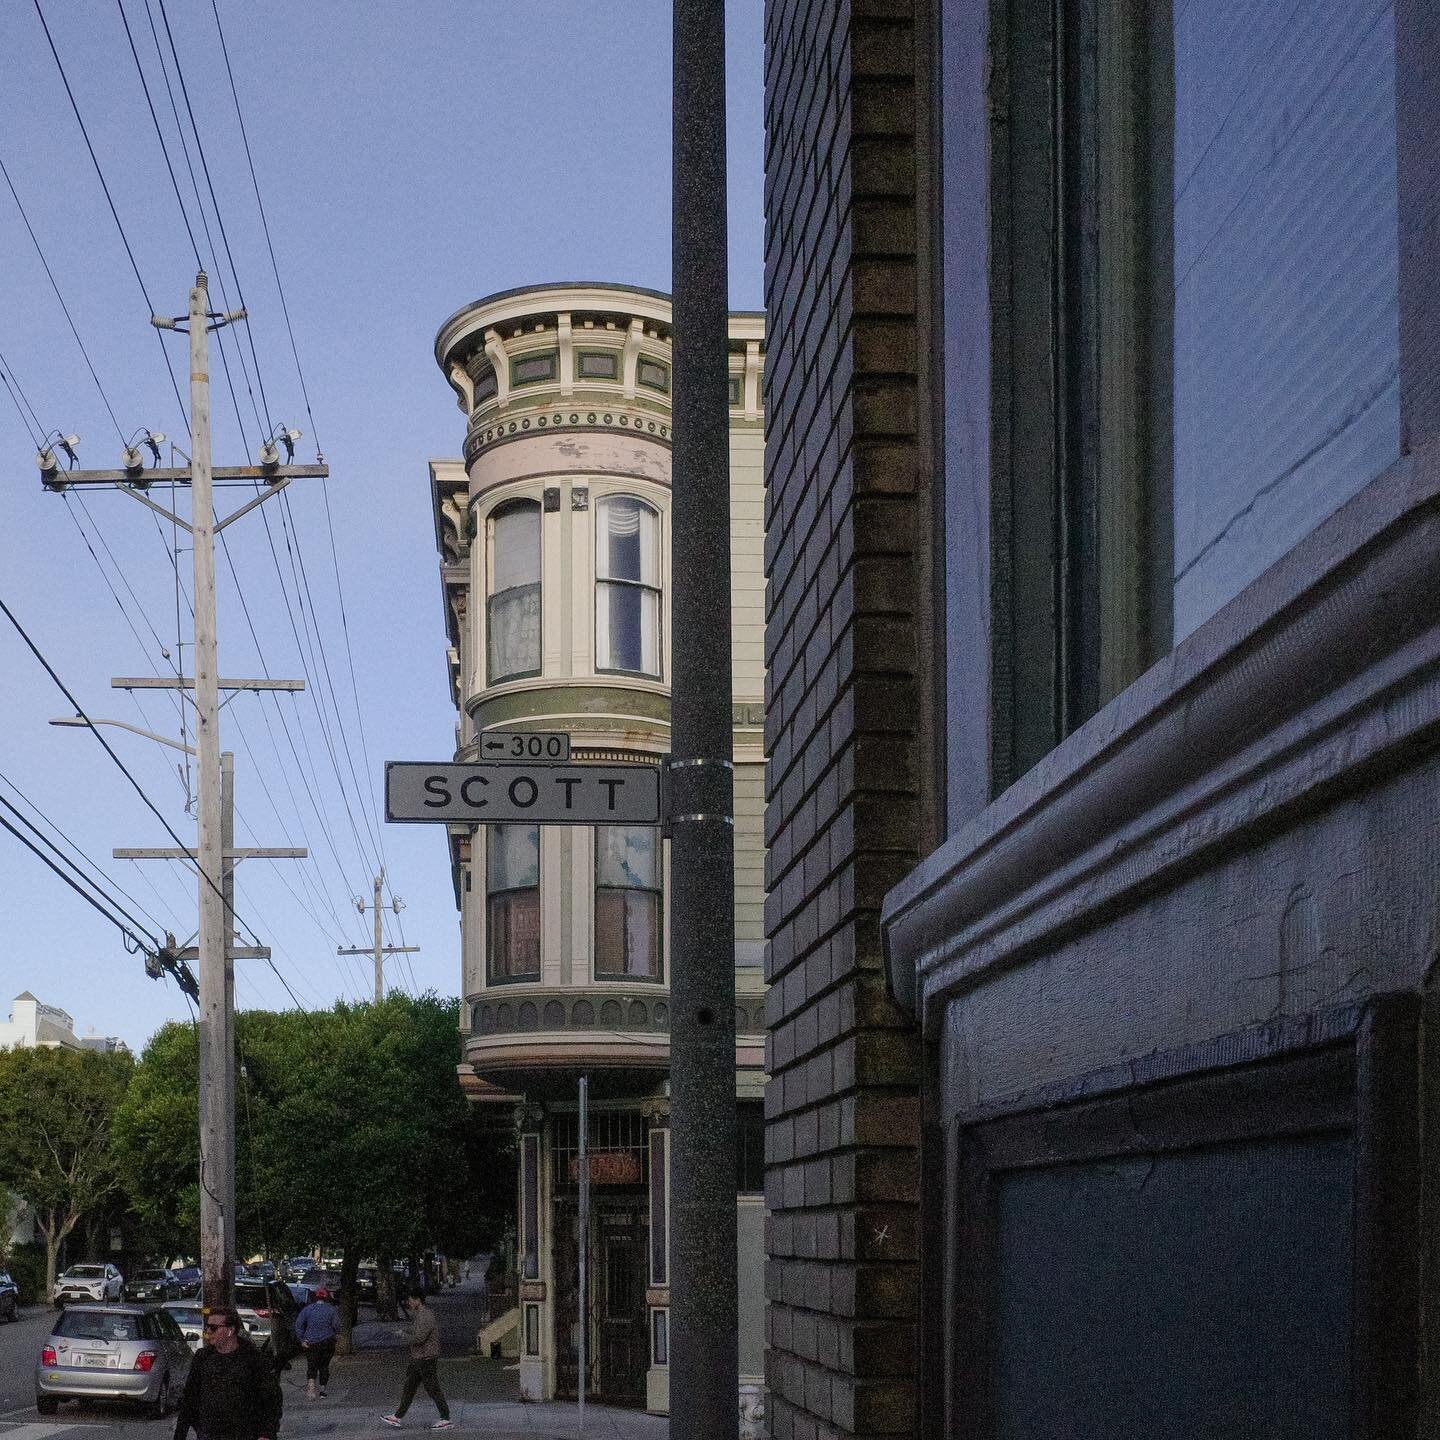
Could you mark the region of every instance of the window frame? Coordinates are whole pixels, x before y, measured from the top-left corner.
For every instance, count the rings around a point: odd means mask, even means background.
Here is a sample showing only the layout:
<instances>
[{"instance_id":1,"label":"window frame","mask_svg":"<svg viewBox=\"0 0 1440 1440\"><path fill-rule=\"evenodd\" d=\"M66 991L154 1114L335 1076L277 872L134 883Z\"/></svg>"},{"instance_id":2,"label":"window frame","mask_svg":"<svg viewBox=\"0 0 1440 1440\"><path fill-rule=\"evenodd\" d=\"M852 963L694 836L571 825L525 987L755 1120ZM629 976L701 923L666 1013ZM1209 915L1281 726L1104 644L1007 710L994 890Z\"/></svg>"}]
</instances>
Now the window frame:
<instances>
[{"instance_id":1,"label":"window frame","mask_svg":"<svg viewBox=\"0 0 1440 1440\"><path fill-rule=\"evenodd\" d=\"M592 826L593 863L592 868L592 923L591 974L595 982L602 984L626 983L666 985L665 921L664 880L665 874L662 832L658 826ZM647 975L627 972L603 971L599 968L600 950L600 897L602 892L628 896L632 894L654 897L655 974ZM655 886L633 886L601 885L599 872L601 853L599 831L613 829L650 831L655 836Z\"/></svg>"},{"instance_id":2,"label":"window frame","mask_svg":"<svg viewBox=\"0 0 1440 1440\"><path fill-rule=\"evenodd\" d=\"M485 688L541 676L544 664L545 588L544 583L544 512L541 497L526 494L505 497L488 510L483 519L484 533L485 587L484 591L485 639L484 654ZM492 605L497 596L522 587L512 586L501 592L494 589L496 524L499 519L524 509L534 512L536 545L536 577L534 583L539 600L539 612L535 664L534 668L509 672L499 677L492 672Z\"/></svg>"},{"instance_id":3,"label":"window frame","mask_svg":"<svg viewBox=\"0 0 1440 1440\"><path fill-rule=\"evenodd\" d=\"M664 681L666 673L665 632L665 558L667 551L665 540L665 511L657 504L632 490L615 489L591 497L594 516L592 554L593 575L592 606L593 619L592 632L596 674L616 675L660 682ZM600 664L601 630L599 597L602 587L626 587L655 596L655 627L656 670L651 671ZM656 584L600 575L602 525L600 516L608 505L617 500L629 501L649 512L655 520L655 562ZM644 609L642 601L640 648L644 648Z\"/></svg>"},{"instance_id":4,"label":"window frame","mask_svg":"<svg viewBox=\"0 0 1440 1440\"><path fill-rule=\"evenodd\" d=\"M486 846L485 892L485 988L516 984L539 984L542 978L544 965L543 950L542 867L540 854L543 837L542 827L520 823L515 827L536 831L536 877L534 885L492 888L490 871L494 831L510 827L506 826L488 827ZM496 972L494 948L496 929L492 919L492 907L495 900L534 891L537 916L540 920L541 929L537 936L536 968L520 975Z\"/></svg>"}]
</instances>

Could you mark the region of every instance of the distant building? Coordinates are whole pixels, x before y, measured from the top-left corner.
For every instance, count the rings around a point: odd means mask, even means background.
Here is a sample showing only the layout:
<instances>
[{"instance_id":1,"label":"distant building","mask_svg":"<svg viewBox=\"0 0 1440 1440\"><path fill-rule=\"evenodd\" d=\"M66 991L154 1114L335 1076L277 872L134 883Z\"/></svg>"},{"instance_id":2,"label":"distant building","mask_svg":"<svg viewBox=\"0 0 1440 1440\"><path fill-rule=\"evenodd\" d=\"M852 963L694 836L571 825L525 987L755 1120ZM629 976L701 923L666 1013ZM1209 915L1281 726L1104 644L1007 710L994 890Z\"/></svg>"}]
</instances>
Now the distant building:
<instances>
[{"instance_id":1,"label":"distant building","mask_svg":"<svg viewBox=\"0 0 1440 1440\"><path fill-rule=\"evenodd\" d=\"M430 464L448 632L450 677L458 717L456 759L478 760L486 731L567 731L575 760L659 764L670 736L671 309L667 295L612 285L559 285L506 292L465 307L441 327L435 354L468 420L463 460ZM521 1393L538 1401L578 1390L578 1245L589 1254L587 1395L668 1411L669 913L665 902L669 847L654 827L451 826L451 856L462 930L462 1083L474 1102L515 1121L520 1146L519 1273ZM750 1429L759 1414L763 1360L763 685L762 318L740 314L730 319L736 944L736 1087L742 1121L739 1174L741 1408ZM578 1235L577 1079L590 1075L589 1165L592 1205L588 1236Z\"/></svg>"},{"instance_id":2,"label":"distant building","mask_svg":"<svg viewBox=\"0 0 1440 1440\"><path fill-rule=\"evenodd\" d=\"M8 1022L0 1023L0 1049L25 1048L49 1048L90 1049L108 1052L123 1051L129 1047L118 1037L96 1035L92 1028L83 1039L76 1034L72 1017L63 1009L45 1004L27 990L14 998Z\"/></svg>"}]
</instances>

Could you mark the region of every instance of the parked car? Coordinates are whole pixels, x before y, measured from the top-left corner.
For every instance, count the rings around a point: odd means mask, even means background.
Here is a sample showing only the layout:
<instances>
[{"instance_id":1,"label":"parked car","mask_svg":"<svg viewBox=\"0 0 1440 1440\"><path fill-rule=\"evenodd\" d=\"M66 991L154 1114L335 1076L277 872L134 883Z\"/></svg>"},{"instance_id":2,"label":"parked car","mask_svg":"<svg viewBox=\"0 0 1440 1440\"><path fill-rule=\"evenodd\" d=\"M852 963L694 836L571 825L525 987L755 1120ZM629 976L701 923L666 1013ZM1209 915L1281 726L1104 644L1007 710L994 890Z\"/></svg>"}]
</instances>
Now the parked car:
<instances>
[{"instance_id":1,"label":"parked car","mask_svg":"<svg viewBox=\"0 0 1440 1440\"><path fill-rule=\"evenodd\" d=\"M175 1319L192 1350L198 1349L203 1337L203 1310L196 1300L172 1300L165 1303L162 1308Z\"/></svg>"},{"instance_id":2,"label":"parked car","mask_svg":"<svg viewBox=\"0 0 1440 1440\"><path fill-rule=\"evenodd\" d=\"M356 1283L356 1293L358 1301L373 1305L377 1297L378 1270L376 1266L363 1264L358 1268Z\"/></svg>"},{"instance_id":3,"label":"parked car","mask_svg":"<svg viewBox=\"0 0 1440 1440\"><path fill-rule=\"evenodd\" d=\"M251 1341L263 1349L269 1349L279 1363L288 1360L299 1347L294 1337L293 1322L299 1308L287 1287L279 1282L237 1281L234 1287L234 1304Z\"/></svg>"},{"instance_id":4,"label":"parked car","mask_svg":"<svg viewBox=\"0 0 1440 1440\"><path fill-rule=\"evenodd\" d=\"M127 1279L123 1287L125 1300L136 1302L149 1301L162 1303L175 1297L176 1289L174 1278L171 1271L162 1268L141 1270Z\"/></svg>"},{"instance_id":5,"label":"parked car","mask_svg":"<svg viewBox=\"0 0 1440 1440\"><path fill-rule=\"evenodd\" d=\"M0 1320L18 1321L19 1292L18 1286L7 1272L0 1270Z\"/></svg>"},{"instance_id":6,"label":"parked car","mask_svg":"<svg viewBox=\"0 0 1440 1440\"><path fill-rule=\"evenodd\" d=\"M118 1302L122 1297L124 1282L123 1276L113 1264L92 1263L71 1266L57 1278L51 1300L58 1307L75 1302Z\"/></svg>"},{"instance_id":7,"label":"parked car","mask_svg":"<svg viewBox=\"0 0 1440 1440\"><path fill-rule=\"evenodd\" d=\"M202 1288L202 1272L198 1266L188 1265L170 1271L175 1285L175 1294L177 1298L190 1298L199 1296Z\"/></svg>"},{"instance_id":8,"label":"parked car","mask_svg":"<svg viewBox=\"0 0 1440 1440\"><path fill-rule=\"evenodd\" d=\"M54 1328L42 1348L35 1372L36 1406L41 1415L54 1415L62 1398L130 1401L143 1405L152 1417L160 1417L177 1403L191 1362L191 1350L174 1318L161 1308L152 1306L74 1304L55 1320Z\"/></svg>"},{"instance_id":9,"label":"parked car","mask_svg":"<svg viewBox=\"0 0 1440 1440\"><path fill-rule=\"evenodd\" d=\"M278 1278L275 1264L267 1259L256 1262L251 1262L246 1266L250 1274L267 1282L276 1280Z\"/></svg>"},{"instance_id":10,"label":"parked car","mask_svg":"<svg viewBox=\"0 0 1440 1440\"><path fill-rule=\"evenodd\" d=\"M283 1278L288 1281L295 1281L302 1280L308 1272L316 1267L316 1261L309 1255L301 1255L288 1258L282 1265Z\"/></svg>"}]
</instances>

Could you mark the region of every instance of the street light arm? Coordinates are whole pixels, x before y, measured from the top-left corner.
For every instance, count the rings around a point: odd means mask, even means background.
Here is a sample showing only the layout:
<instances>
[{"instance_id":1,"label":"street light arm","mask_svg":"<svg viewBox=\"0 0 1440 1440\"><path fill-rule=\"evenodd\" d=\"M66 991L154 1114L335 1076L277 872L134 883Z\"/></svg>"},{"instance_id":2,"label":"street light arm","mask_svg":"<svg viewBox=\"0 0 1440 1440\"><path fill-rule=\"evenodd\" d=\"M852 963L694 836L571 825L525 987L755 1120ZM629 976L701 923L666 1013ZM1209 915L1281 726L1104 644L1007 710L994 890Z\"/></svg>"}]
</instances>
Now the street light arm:
<instances>
[{"instance_id":1,"label":"street light arm","mask_svg":"<svg viewBox=\"0 0 1440 1440\"><path fill-rule=\"evenodd\" d=\"M86 719L78 717L53 717L48 723L54 726L88 728L103 726L109 726L126 730L165 746L181 751L193 757L197 755L195 748L131 723L114 719L96 718Z\"/></svg>"}]
</instances>

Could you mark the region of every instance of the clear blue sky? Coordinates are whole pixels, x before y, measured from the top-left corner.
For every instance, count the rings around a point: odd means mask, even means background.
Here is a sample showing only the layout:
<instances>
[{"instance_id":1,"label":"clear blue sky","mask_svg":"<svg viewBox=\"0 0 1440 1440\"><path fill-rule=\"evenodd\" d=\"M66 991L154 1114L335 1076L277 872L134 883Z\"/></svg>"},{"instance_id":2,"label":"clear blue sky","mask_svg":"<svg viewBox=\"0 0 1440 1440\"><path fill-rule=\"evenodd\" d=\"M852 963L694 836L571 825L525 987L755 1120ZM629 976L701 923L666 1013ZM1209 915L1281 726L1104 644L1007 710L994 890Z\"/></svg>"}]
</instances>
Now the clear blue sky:
<instances>
[{"instance_id":1,"label":"clear blue sky","mask_svg":"<svg viewBox=\"0 0 1440 1440\"><path fill-rule=\"evenodd\" d=\"M166 0L166 10L234 264L231 269L193 143L190 154L220 260L203 232L150 22L170 60L159 0L123 2L217 302L247 303L267 408L230 349L244 433L217 359L215 458L239 464L257 445L256 408L305 432L298 459L324 446L334 556L319 482L296 482L288 514L266 503L283 585L258 514L227 531L259 653L223 557L220 562L221 673L314 679L314 693L277 703L243 695L226 709L225 745L236 752L241 844L310 845L313 861L242 864L236 911L275 950L277 967L307 1008L367 993L369 964L337 961L335 947L369 942L352 897L369 893L377 829L404 912L389 934L423 949L389 972L402 986L454 994L459 984L458 926L441 830L381 825L374 801L384 760L449 756L454 736L426 459L458 454L464 422L431 356L435 329L459 306L494 290L550 280L595 279L669 288L670 5L652 0L283 0L219 0L219 11L314 417L306 415L209 0ZM22 416L0 388L0 593L89 712L175 734L177 709L163 694L140 702L108 688L111 675L164 673L163 644L175 653L177 599L169 538L135 502L109 491L70 501L41 490ZM184 440L184 427L143 298L31 0L0 5L0 153L123 433L145 426ZM0 616L0 797L17 804L16 785L162 927L193 930L195 883L172 864L113 862L111 848L172 843L91 735L46 725L70 707ZM182 314L196 265L115 0L40 0L149 297L158 311ZM138 1048L161 1021L190 1013L172 984L150 982L113 929L0 830L0 1014L22 988ZM82 465L115 466L121 442L4 181L0 181L0 350L43 427L81 435ZM762 307L761 0L729 4L731 303ZM119 731L105 733L176 831L192 834L173 753ZM241 1006L292 1003L264 962L239 962ZM166 341L184 392L184 337ZM330 670L307 650L311 612ZM168 77L189 138L185 101L172 65Z\"/></svg>"}]
</instances>

